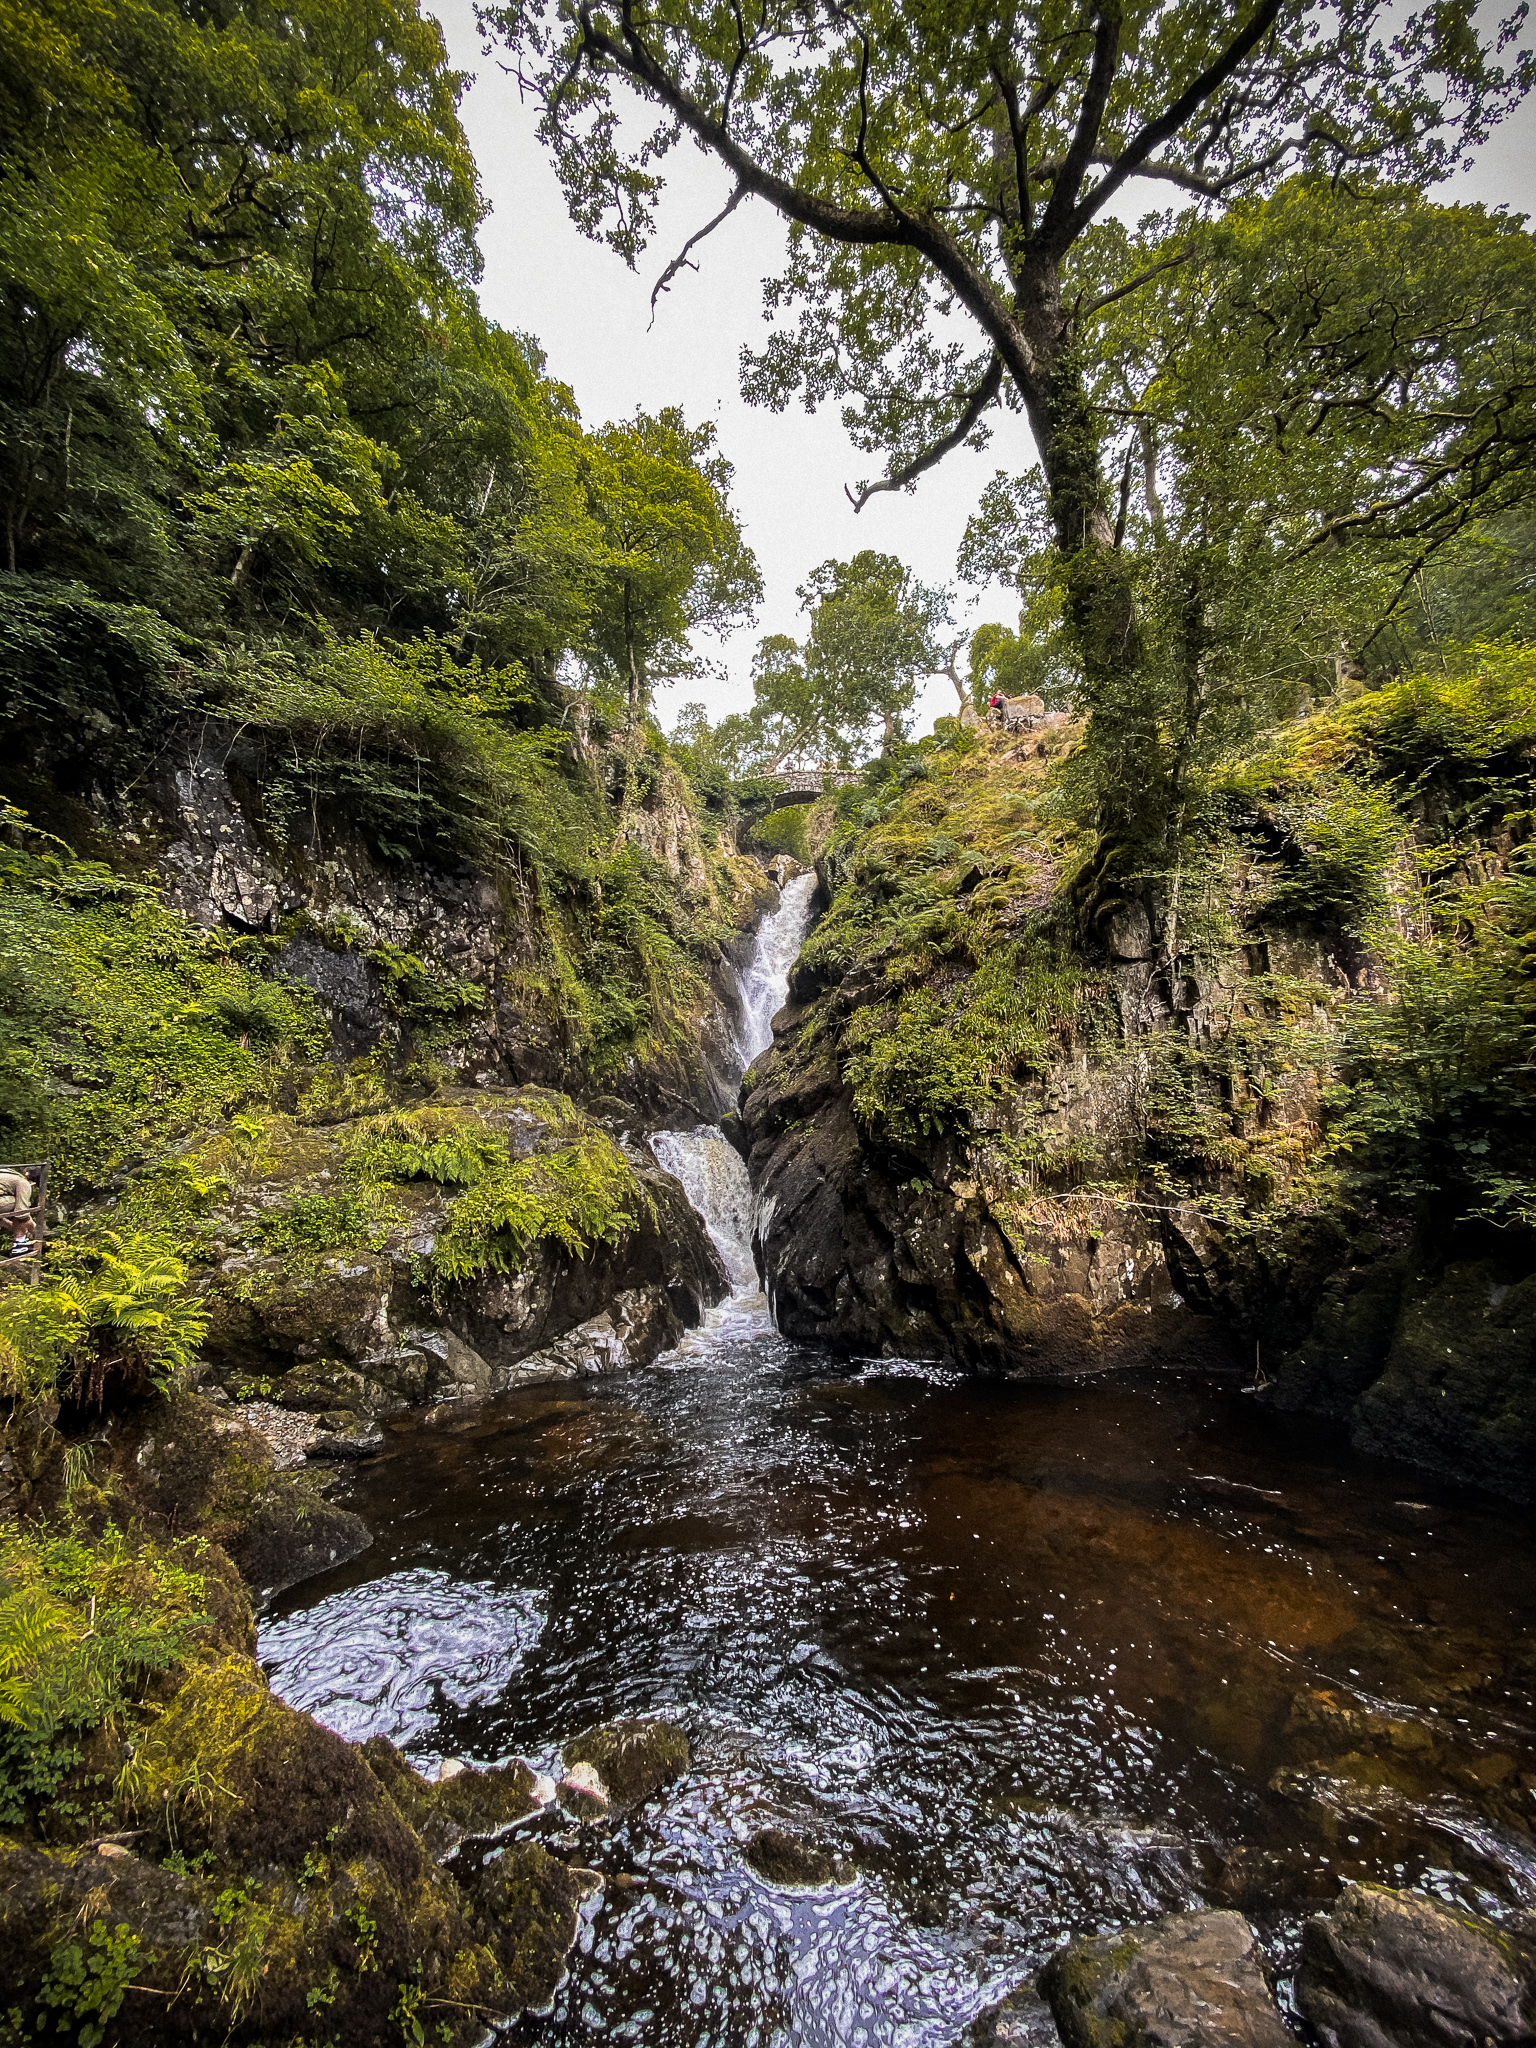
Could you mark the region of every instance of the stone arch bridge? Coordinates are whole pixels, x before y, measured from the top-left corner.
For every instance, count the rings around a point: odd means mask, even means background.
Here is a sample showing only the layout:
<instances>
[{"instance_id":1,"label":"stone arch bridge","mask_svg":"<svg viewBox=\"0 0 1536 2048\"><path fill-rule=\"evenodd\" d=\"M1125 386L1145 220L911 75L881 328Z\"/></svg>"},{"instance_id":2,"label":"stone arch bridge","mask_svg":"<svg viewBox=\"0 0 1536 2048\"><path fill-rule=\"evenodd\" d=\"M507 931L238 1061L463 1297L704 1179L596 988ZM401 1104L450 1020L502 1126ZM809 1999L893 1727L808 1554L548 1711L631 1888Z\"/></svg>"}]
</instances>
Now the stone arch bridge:
<instances>
[{"instance_id":1,"label":"stone arch bridge","mask_svg":"<svg viewBox=\"0 0 1536 2048\"><path fill-rule=\"evenodd\" d=\"M861 782L861 771L818 767L793 767L772 774L753 778L757 782L770 786L774 793L767 807L768 811L805 804L838 788Z\"/></svg>"}]
</instances>

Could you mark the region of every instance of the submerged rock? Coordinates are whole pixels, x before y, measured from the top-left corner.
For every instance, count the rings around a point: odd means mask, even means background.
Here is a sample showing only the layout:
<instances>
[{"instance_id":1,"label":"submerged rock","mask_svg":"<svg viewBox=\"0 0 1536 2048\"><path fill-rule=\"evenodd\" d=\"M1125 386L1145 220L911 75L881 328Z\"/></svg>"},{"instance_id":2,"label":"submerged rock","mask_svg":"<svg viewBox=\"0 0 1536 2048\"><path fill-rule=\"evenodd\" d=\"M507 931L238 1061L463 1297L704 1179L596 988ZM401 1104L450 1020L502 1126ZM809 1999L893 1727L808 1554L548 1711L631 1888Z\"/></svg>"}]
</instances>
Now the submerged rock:
<instances>
[{"instance_id":1,"label":"submerged rock","mask_svg":"<svg viewBox=\"0 0 1536 2048\"><path fill-rule=\"evenodd\" d=\"M1494 2044L1529 2042L1536 2033L1536 1915L1505 1928L1417 1893L1351 1883L1331 1911L1306 1921L1296 1995L1305 2017L1328 2048L1494 2048Z\"/></svg>"},{"instance_id":2,"label":"submerged rock","mask_svg":"<svg viewBox=\"0 0 1536 2048\"><path fill-rule=\"evenodd\" d=\"M744 1852L748 1864L770 1883L780 1886L817 1886L850 1881L852 1871L822 1845L813 1841L809 1842L778 1828L765 1828L750 1837Z\"/></svg>"},{"instance_id":3,"label":"submerged rock","mask_svg":"<svg viewBox=\"0 0 1536 2048\"><path fill-rule=\"evenodd\" d=\"M573 1776L576 1765L590 1765L595 1770L610 1801L624 1808L639 1805L688 1768L691 1752L686 1734L672 1723L657 1719L626 1719L590 1727L567 1743L561 1754L568 1773Z\"/></svg>"},{"instance_id":4,"label":"submerged rock","mask_svg":"<svg viewBox=\"0 0 1536 2048\"><path fill-rule=\"evenodd\" d=\"M1039 1980L1066 2048L1293 2048L1266 1980L1256 1937L1244 1917L1232 1911L1208 1911L1173 1915L1112 1934L1075 1940L1051 1958Z\"/></svg>"}]
</instances>

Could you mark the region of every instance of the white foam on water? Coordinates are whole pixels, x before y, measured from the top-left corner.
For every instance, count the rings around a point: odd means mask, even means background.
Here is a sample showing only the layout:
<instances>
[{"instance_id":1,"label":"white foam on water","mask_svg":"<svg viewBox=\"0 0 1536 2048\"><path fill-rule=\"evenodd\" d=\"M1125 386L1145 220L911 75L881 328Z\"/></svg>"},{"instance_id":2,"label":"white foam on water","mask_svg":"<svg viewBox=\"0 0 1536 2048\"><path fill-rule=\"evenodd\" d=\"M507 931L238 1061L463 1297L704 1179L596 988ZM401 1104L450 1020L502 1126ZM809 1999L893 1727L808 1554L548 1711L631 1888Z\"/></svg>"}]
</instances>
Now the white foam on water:
<instances>
[{"instance_id":1,"label":"white foam on water","mask_svg":"<svg viewBox=\"0 0 1536 2048\"><path fill-rule=\"evenodd\" d=\"M462 1708L495 1701L542 1630L546 1617L543 1595L457 1581L444 1572L417 1567L329 1596L310 1608L261 1628L260 1653L276 1695L352 1742L382 1734L404 1747L435 1728L441 1702Z\"/></svg>"}]
</instances>

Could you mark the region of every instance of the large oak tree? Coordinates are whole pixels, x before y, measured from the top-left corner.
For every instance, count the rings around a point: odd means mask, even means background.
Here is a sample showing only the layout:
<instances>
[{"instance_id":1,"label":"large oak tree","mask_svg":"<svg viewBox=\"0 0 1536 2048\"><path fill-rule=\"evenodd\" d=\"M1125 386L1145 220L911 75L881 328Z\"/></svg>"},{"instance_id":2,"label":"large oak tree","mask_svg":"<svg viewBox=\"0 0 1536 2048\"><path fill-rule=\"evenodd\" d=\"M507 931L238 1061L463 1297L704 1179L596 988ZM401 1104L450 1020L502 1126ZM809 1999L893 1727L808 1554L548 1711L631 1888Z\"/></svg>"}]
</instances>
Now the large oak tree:
<instances>
[{"instance_id":1,"label":"large oak tree","mask_svg":"<svg viewBox=\"0 0 1536 2048\"><path fill-rule=\"evenodd\" d=\"M633 261L650 235L664 154L685 134L729 169L739 196L764 198L792 224L789 270L768 291L772 309L798 315L747 368L748 394L772 404L843 396L856 440L887 455L887 475L861 492L906 486L948 450L985 433L984 413L998 401L1024 410L1036 441L1089 703L1127 707L1121 680L1140 663L1139 626L1103 459L1103 425L1084 374L1104 315L1178 256L1153 253L1144 273L1104 277L1104 265L1080 260L1129 186L1214 213L1272 190L1299 169L1425 189L1457 168L1531 81L1530 56L1499 62L1524 23L1523 5L1486 40L1470 0L1447 0L1408 14L1370 0L1045 0L1045 4L957 0L506 0L482 8L483 25L506 44L522 86L536 94L574 220ZM967 316L976 345L953 341L938 314ZM633 94L656 112L655 125L633 126Z\"/></svg>"}]
</instances>

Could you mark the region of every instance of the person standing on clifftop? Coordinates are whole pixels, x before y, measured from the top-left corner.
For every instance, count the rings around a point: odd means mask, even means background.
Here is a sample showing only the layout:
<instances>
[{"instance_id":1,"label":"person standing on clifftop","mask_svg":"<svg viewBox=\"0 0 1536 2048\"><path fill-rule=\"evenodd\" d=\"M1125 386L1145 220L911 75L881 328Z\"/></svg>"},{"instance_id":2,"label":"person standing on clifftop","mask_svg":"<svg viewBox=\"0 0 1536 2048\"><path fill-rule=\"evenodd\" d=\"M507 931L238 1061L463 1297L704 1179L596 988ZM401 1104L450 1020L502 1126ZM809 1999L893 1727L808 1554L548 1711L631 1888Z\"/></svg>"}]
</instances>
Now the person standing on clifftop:
<instances>
[{"instance_id":1,"label":"person standing on clifftop","mask_svg":"<svg viewBox=\"0 0 1536 2048\"><path fill-rule=\"evenodd\" d=\"M34 1186L30 1178L16 1167L0 1167L0 1226L11 1235L10 1256L24 1256L33 1249L33 1210Z\"/></svg>"}]
</instances>

